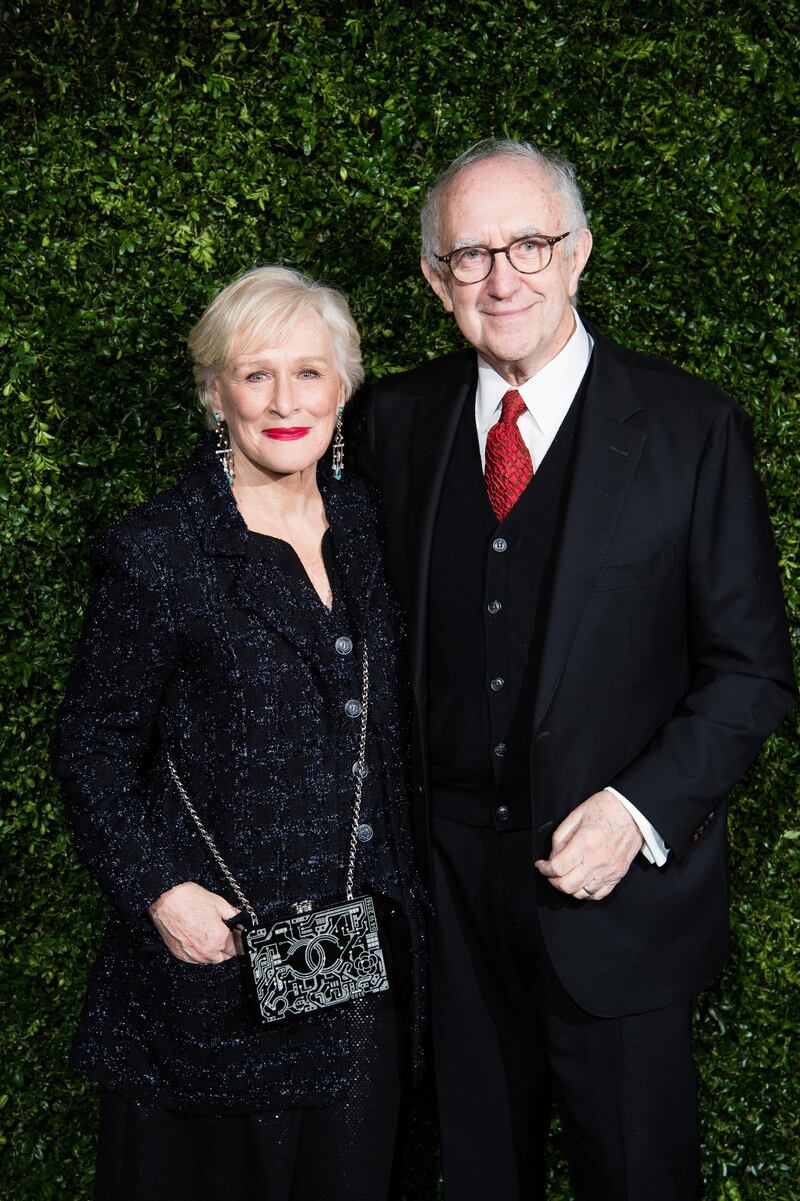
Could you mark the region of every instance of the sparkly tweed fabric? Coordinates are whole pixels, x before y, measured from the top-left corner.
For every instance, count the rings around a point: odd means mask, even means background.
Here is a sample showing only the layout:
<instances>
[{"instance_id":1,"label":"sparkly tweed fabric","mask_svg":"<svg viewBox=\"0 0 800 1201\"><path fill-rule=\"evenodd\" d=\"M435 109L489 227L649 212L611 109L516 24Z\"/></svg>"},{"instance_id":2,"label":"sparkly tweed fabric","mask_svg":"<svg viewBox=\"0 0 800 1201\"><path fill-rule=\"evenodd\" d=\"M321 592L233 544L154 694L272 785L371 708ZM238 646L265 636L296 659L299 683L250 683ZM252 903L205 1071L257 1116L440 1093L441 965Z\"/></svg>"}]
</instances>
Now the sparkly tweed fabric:
<instances>
[{"instance_id":1,"label":"sparkly tweed fabric","mask_svg":"<svg viewBox=\"0 0 800 1201\"><path fill-rule=\"evenodd\" d=\"M525 411L525 403L519 392L513 389L506 392L502 400L502 410L500 419L489 431L486 444L485 463L485 480L490 502L499 521L505 520L516 502L531 480L533 473L531 457L517 426L518 417Z\"/></svg>"},{"instance_id":2,"label":"sparkly tweed fabric","mask_svg":"<svg viewBox=\"0 0 800 1201\"><path fill-rule=\"evenodd\" d=\"M53 753L77 848L110 900L112 912L95 966L71 1058L79 1071L117 1092L161 1107L201 1113L240 1112L328 1103L347 1089L350 1046L347 1005L279 1030L264 1030L255 1019L241 959L201 966L183 963L169 953L147 917L147 906L165 890L191 879L237 903L170 782L164 755L170 751L187 791L260 918L298 899L343 895L359 721L346 713L346 702L360 697L360 649L366 639L370 662L370 718L362 819L373 835L358 847L357 884L398 902L410 924L416 969L415 1044L421 1043L421 891L411 857L405 765L408 722L397 610L384 577L373 500L363 480L332 482L327 468L318 468L335 567L333 610L324 608L287 543L248 536L208 436L190 461L175 487L153 498L111 529L94 551L95 583L67 692L58 714Z\"/></svg>"}]
</instances>

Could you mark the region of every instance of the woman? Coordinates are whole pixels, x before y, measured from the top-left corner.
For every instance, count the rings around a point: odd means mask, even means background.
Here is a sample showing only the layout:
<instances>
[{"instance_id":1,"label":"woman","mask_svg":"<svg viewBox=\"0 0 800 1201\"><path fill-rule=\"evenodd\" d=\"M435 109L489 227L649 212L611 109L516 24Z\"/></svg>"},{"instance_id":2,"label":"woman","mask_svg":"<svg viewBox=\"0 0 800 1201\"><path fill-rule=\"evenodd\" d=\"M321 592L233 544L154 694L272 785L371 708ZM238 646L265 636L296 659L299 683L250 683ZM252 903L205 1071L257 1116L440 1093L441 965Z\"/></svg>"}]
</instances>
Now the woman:
<instances>
[{"instance_id":1,"label":"woman","mask_svg":"<svg viewBox=\"0 0 800 1201\"><path fill-rule=\"evenodd\" d=\"M218 294L189 337L196 379L213 428L173 486L113 526L94 552L96 583L57 729L54 756L79 851L113 906L73 1050L74 1066L102 1087L96 1197L116 1201L201 1200L376 1201L387 1193L409 1025L408 946L419 961L419 899L407 826L395 609L383 575L372 500L363 481L341 478L341 408L362 376L358 334L343 296L289 269L265 266L245 274ZM235 941L245 898L261 922L301 901L342 900L352 844L355 890L375 897L391 987L289 1021L263 1025L256 1012L252 974ZM361 812L353 828L356 777L361 776ZM322 461L335 430L334 472ZM367 708L365 770L359 748Z\"/></svg>"}]
</instances>

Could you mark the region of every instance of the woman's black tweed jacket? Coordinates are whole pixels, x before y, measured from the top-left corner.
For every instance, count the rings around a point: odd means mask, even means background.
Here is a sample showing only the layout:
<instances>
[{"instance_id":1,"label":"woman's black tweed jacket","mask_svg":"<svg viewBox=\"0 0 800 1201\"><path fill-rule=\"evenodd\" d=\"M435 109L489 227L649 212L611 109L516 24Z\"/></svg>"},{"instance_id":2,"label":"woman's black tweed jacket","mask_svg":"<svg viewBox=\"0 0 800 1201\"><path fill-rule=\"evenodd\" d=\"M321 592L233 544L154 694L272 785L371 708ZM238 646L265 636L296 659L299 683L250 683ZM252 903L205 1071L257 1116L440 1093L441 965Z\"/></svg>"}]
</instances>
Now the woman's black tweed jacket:
<instances>
[{"instance_id":1,"label":"woman's black tweed jacket","mask_svg":"<svg viewBox=\"0 0 800 1201\"><path fill-rule=\"evenodd\" d=\"M174 486L133 511L103 538L92 556L96 582L56 732L53 754L79 851L113 906L73 1049L73 1063L82 1073L106 1086L163 1107L199 1112L247 1111L327 1103L345 1091L349 1053L347 1005L274 1031L257 1026L241 958L202 967L171 956L147 916L147 906L165 890L190 879L238 904L176 793L164 761L169 749L188 793L260 919L297 899L343 896L360 720L345 713L345 702L361 697L361 649L367 640L370 676L368 766L361 819L374 834L359 846L356 883L398 901L410 920L418 965L420 899L408 833L403 672L398 667L397 612L384 577L374 504L363 481L347 478L336 484L322 465L318 470L335 557L334 607L325 610L286 543L249 536L215 456L213 438L205 438ZM344 635L354 644L346 655L335 648ZM419 1036L419 988L414 1023Z\"/></svg>"}]
</instances>

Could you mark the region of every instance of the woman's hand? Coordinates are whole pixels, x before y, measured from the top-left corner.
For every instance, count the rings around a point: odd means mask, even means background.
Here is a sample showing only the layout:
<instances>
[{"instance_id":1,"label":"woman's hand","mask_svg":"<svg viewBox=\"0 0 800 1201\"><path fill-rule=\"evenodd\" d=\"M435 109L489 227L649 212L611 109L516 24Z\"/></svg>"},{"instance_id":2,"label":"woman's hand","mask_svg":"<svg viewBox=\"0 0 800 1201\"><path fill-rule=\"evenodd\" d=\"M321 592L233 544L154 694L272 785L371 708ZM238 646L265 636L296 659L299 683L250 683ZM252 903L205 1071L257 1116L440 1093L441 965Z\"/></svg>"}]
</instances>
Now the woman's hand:
<instances>
[{"instance_id":1,"label":"woman's hand","mask_svg":"<svg viewBox=\"0 0 800 1201\"><path fill-rule=\"evenodd\" d=\"M155 926L170 952L177 958L185 962L199 964L219 963L232 957L237 953L233 932L223 923L239 911L222 897L193 882L184 882L166 891L149 906L149 912Z\"/></svg>"}]
</instances>

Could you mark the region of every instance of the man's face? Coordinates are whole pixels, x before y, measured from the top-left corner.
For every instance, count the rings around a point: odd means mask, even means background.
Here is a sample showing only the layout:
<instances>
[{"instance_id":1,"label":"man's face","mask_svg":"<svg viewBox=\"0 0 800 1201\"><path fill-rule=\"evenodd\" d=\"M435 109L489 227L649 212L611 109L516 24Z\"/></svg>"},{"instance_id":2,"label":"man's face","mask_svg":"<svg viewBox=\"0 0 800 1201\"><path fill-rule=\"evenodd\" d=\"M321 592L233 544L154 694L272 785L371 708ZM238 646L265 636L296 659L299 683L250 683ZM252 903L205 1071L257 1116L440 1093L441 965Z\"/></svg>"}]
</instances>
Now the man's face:
<instances>
[{"instance_id":1,"label":"man's face","mask_svg":"<svg viewBox=\"0 0 800 1201\"><path fill-rule=\"evenodd\" d=\"M529 276L514 269L504 254L495 255L491 274L481 282L465 284L455 280L446 266L442 275L437 275L423 258L422 272L469 342L509 382L518 385L540 370L565 344L574 329L574 316L570 302L591 249L591 235L584 229L570 257L565 256L562 243L555 246L552 260L545 270ZM516 239L535 232L555 236L565 232L560 200L550 192L544 172L532 162L507 156L484 160L464 169L451 184L443 199L439 254L470 243L492 248L505 246Z\"/></svg>"}]
</instances>

